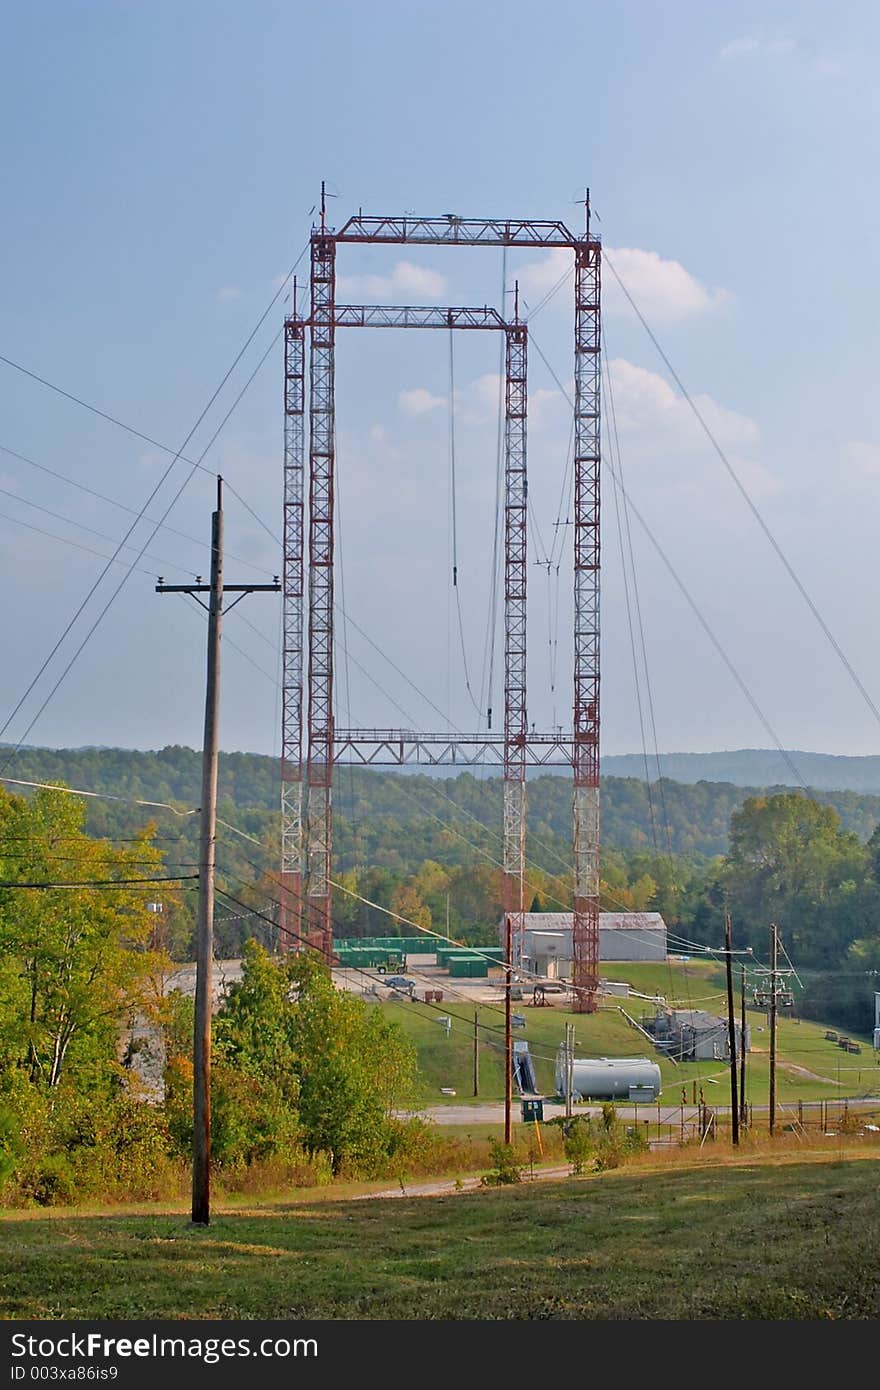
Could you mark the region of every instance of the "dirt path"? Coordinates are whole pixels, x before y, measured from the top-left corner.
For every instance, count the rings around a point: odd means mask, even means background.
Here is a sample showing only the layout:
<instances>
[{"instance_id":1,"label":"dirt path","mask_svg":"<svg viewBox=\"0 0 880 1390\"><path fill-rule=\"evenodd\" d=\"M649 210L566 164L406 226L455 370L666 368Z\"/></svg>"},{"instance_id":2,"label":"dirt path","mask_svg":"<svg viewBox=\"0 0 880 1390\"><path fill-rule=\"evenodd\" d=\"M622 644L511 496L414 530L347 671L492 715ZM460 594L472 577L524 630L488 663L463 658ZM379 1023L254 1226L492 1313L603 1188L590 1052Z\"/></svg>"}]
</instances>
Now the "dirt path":
<instances>
[{"instance_id":1,"label":"dirt path","mask_svg":"<svg viewBox=\"0 0 880 1390\"><path fill-rule=\"evenodd\" d=\"M448 1195L480 1189L482 1184L480 1177L467 1177L462 1179L452 1179L436 1180L420 1183L402 1183L395 1187L357 1196L354 1200L361 1200ZM567 1177L571 1170L570 1163L565 1165L545 1168L536 1168L532 1175L522 1177L525 1182L556 1179Z\"/></svg>"}]
</instances>

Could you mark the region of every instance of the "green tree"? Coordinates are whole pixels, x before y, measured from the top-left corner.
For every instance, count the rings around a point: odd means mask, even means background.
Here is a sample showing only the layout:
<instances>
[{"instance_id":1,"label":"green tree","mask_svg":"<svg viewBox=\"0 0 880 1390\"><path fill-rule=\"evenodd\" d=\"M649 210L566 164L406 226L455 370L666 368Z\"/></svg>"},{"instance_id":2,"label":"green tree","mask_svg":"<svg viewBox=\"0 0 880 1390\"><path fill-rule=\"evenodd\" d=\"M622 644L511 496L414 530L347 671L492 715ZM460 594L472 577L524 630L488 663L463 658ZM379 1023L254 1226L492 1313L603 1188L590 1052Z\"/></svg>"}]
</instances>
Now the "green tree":
<instances>
[{"instance_id":1,"label":"green tree","mask_svg":"<svg viewBox=\"0 0 880 1390\"><path fill-rule=\"evenodd\" d=\"M2 879L13 884L76 884L82 887L8 888L0 902L0 1038L8 1063L26 1069L31 1081L54 1089L76 1051L80 1073L99 1071L115 1058L120 1025L135 1013L152 1013L159 996L164 957L151 948L156 920L148 905L155 893L147 886L113 885L113 881L151 877L160 866L161 856L147 830L130 845L116 846L83 834L84 810L82 802L59 791L39 790L31 800L4 796L0 809L3 842Z\"/></svg>"},{"instance_id":2,"label":"green tree","mask_svg":"<svg viewBox=\"0 0 880 1390\"><path fill-rule=\"evenodd\" d=\"M294 1039L300 1083L300 1117L307 1149L328 1154L335 1174L345 1165L361 1172L377 1171L399 1143L404 1128L391 1117L391 1107L407 1099L415 1084L415 1053L411 1043L356 997L336 990L324 965L302 953L289 965L297 986Z\"/></svg>"},{"instance_id":3,"label":"green tree","mask_svg":"<svg viewBox=\"0 0 880 1390\"><path fill-rule=\"evenodd\" d=\"M837 811L797 792L749 798L731 818L730 850L720 882L737 925L746 933L748 943L763 954L766 950L768 923L776 921L788 950L802 965L821 968L839 961L865 924L865 888L869 870L869 855L854 832L842 831Z\"/></svg>"}]
</instances>

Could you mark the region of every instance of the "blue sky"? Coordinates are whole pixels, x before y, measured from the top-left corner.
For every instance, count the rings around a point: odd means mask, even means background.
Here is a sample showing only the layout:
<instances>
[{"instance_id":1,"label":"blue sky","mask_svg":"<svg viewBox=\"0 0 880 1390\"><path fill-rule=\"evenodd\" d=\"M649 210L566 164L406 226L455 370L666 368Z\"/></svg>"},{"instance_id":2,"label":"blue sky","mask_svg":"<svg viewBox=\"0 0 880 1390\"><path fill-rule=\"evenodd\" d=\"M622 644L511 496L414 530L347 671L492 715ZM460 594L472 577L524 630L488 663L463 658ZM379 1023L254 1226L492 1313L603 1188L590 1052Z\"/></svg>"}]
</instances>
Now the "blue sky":
<instances>
[{"instance_id":1,"label":"blue sky","mask_svg":"<svg viewBox=\"0 0 880 1390\"><path fill-rule=\"evenodd\" d=\"M558 3L548 8L509 3L96 3L71 0L7 8L0 68L3 191L0 352L174 448L180 445L307 239L321 178L328 180L334 221L356 210L554 217L580 225L582 189L589 183L608 252L864 684L880 704L880 662L872 621L880 473L875 252L880 13L873 4ZM606 332L624 468L630 493L784 744L844 753L876 751L878 726L815 624L606 271ZM446 336L350 334L339 350L339 455L344 609L460 728L474 724L449 588L449 362ZM143 746L200 742L204 624L182 601L155 596L151 574L204 571L205 548L163 531L108 613L28 737L38 743ZM3 586L2 724L101 568L97 556L26 529L24 522L107 554L132 517L6 453L0 459L0 570ZM669 750L768 745L768 736L631 519L660 746ZM138 510L162 472L164 456L0 364L0 444ZM483 675L493 515L498 347L487 338L454 344L459 547L466 657L474 687ZM349 298L500 303L501 253L344 248L338 267ZM227 646L223 690L223 746L276 751L278 600L255 597L229 617ZM280 348L274 349L207 457L277 533L281 490ZM603 581L604 751L638 749L640 739L612 491L606 478ZM434 726L439 717L350 626L339 654L340 723ZM542 726L569 719L566 548L559 580L533 567L529 716ZM538 559L551 550L570 425L554 382L532 349L530 475ZM227 508L228 578L279 571L278 546L231 496ZM571 374L568 286L535 316L532 335L565 383ZM280 301L186 452L200 452L281 326ZM113 587L107 582L5 735L19 738ZM207 536L213 483L200 473L168 518L188 536ZM533 307L557 275L553 261L521 253L506 265ZM179 463L151 513L158 516L185 475ZM548 649L558 639L553 690Z\"/></svg>"}]
</instances>

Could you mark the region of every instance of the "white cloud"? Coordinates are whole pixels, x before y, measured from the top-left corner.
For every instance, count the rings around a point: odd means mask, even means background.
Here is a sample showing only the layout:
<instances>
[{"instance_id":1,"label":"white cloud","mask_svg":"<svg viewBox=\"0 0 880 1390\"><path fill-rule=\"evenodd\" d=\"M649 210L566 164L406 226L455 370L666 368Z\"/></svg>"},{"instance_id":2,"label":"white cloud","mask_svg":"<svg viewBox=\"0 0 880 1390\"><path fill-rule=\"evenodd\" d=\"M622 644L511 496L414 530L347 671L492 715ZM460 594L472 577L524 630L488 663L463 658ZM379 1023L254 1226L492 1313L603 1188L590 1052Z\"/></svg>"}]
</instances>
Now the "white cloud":
<instances>
[{"instance_id":1,"label":"white cloud","mask_svg":"<svg viewBox=\"0 0 880 1390\"><path fill-rule=\"evenodd\" d=\"M557 248L543 253L540 259L527 263L521 267L517 277L521 294L528 309L534 311L543 297L566 275L571 276L573 268L573 256L570 250L563 248ZM565 303L571 296L565 294L564 286L560 286L557 297L560 303Z\"/></svg>"},{"instance_id":2,"label":"white cloud","mask_svg":"<svg viewBox=\"0 0 880 1390\"><path fill-rule=\"evenodd\" d=\"M873 477L880 476L880 444L876 444L862 441L852 441L846 445L846 452L850 462L861 473L866 476Z\"/></svg>"},{"instance_id":3,"label":"white cloud","mask_svg":"<svg viewBox=\"0 0 880 1390\"><path fill-rule=\"evenodd\" d=\"M229 302L237 300L242 297L242 292L240 288L233 286L226 286L219 289L217 293L217 297L220 302Z\"/></svg>"},{"instance_id":4,"label":"white cloud","mask_svg":"<svg viewBox=\"0 0 880 1390\"><path fill-rule=\"evenodd\" d=\"M759 500L779 494L783 489L782 480L759 462L732 455L729 460L734 471L745 489L754 500Z\"/></svg>"},{"instance_id":5,"label":"white cloud","mask_svg":"<svg viewBox=\"0 0 880 1390\"><path fill-rule=\"evenodd\" d=\"M621 359L613 359L609 365L613 389L616 418L621 431L640 436L664 448L692 451L708 444L705 433L685 399L660 375ZM760 431L755 421L720 404L705 393L693 396L694 403L722 448L740 450L753 447L759 441Z\"/></svg>"},{"instance_id":6,"label":"white cloud","mask_svg":"<svg viewBox=\"0 0 880 1390\"><path fill-rule=\"evenodd\" d=\"M447 402L444 397L435 395L424 388L419 387L399 392L399 406L404 415L419 416L446 406Z\"/></svg>"},{"instance_id":7,"label":"white cloud","mask_svg":"<svg viewBox=\"0 0 880 1390\"><path fill-rule=\"evenodd\" d=\"M723 289L708 289L679 262L662 258L658 253L634 248L606 248L606 258L614 268L640 310L649 322L668 324L712 312L731 299L729 292ZM616 314L632 311L612 271L603 278L603 301L606 312Z\"/></svg>"},{"instance_id":8,"label":"white cloud","mask_svg":"<svg viewBox=\"0 0 880 1390\"><path fill-rule=\"evenodd\" d=\"M609 362L617 424L625 447L623 456L631 458L642 477L639 488L650 479L667 495L688 498L687 506L701 505L725 507L722 470L709 462L713 451L708 437L687 401L664 377L622 359ZM746 492L756 501L772 497L783 491L783 480L751 455L760 443L760 430L754 419L726 407L704 392L691 398ZM713 492L718 502L710 503Z\"/></svg>"},{"instance_id":9,"label":"white cloud","mask_svg":"<svg viewBox=\"0 0 880 1390\"><path fill-rule=\"evenodd\" d=\"M774 56L793 52L797 49L794 40L781 38L771 40L761 37L751 35L741 37L727 43L720 51L720 57L726 61L741 59L753 55L763 55Z\"/></svg>"},{"instance_id":10,"label":"white cloud","mask_svg":"<svg viewBox=\"0 0 880 1390\"><path fill-rule=\"evenodd\" d=\"M792 58L799 67L821 78L831 78L839 76L844 70L844 65L837 59L815 54L794 39L781 37L769 38L762 35L744 35L729 42L721 48L719 55L722 61L728 62L752 59L757 61L786 57Z\"/></svg>"},{"instance_id":11,"label":"white cloud","mask_svg":"<svg viewBox=\"0 0 880 1390\"><path fill-rule=\"evenodd\" d=\"M609 267L603 278L603 307L606 313L616 315L633 312L610 266L613 265L630 294L650 323L667 324L713 312L732 298L727 290L708 288L678 261L662 258L658 253L634 248L609 248L604 251ZM543 298L563 280L552 302L570 310L571 290L563 281L572 271L572 252L560 248L544 254L541 259L522 266L519 276L520 287L527 307L534 313Z\"/></svg>"},{"instance_id":12,"label":"white cloud","mask_svg":"<svg viewBox=\"0 0 880 1390\"><path fill-rule=\"evenodd\" d=\"M528 417L530 426L541 426L557 407L566 404L561 392L556 389L548 388L538 388L528 394Z\"/></svg>"},{"instance_id":13,"label":"white cloud","mask_svg":"<svg viewBox=\"0 0 880 1390\"><path fill-rule=\"evenodd\" d=\"M433 270L404 260L396 262L388 275L370 274L338 277L338 289L346 294L376 301L388 299L396 303L402 299L416 302L420 300L437 301L444 297L447 283L446 277Z\"/></svg>"},{"instance_id":14,"label":"white cloud","mask_svg":"<svg viewBox=\"0 0 880 1390\"><path fill-rule=\"evenodd\" d=\"M457 418L463 425L474 427L492 423L497 420L500 397L503 406L503 377L496 372L490 372L481 375L456 392L455 399Z\"/></svg>"}]
</instances>

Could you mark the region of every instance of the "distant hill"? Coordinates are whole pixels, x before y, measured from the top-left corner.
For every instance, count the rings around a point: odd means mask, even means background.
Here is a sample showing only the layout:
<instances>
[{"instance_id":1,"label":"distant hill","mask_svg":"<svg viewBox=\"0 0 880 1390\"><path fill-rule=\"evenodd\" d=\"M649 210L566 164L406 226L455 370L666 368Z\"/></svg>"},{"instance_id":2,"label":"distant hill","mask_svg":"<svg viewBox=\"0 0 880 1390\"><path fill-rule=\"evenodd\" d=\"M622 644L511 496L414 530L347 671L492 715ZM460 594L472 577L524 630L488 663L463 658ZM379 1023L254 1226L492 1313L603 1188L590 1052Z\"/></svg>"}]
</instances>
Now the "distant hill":
<instances>
[{"instance_id":1,"label":"distant hill","mask_svg":"<svg viewBox=\"0 0 880 1390\"><path fill-rule=\"evenodd\" d=\"M799 786L786 760L775 750L744 750L708 753L665 753L660 755L661 775L678 782L691 785L701 781L722 782L741 787ZM807 786L817 790L880 793L880 755L846 756L792 750L788 755ZM602 773L611 776L644 778L644 760L641 754L602 756ZM656 765L649 759L652 774L656 776Z\"/></svg>"},{"instance_id":2,"label":"distant hill","mask_svg":"<svg viewBox=\"0 0 880 1390\"><path fill-rule=\"evenodd\" d=\"M497 775L483 778L466 771L442 780L417 773L339 768L334 793L336 816L335 845L339 866L378 865L400 872L413 872L426 857L446 863L475 862L477 845L497 859L500 852L501 782ZM731 773L741 774L740 759L754 771L778 772L768 752L668 756L666 763L689 762L682 777L648 788L636 774L638 758L606 758L601 793L603 844L621 850L660 848L676 854L707 856L726 852L731 814L751 793L784 785L782 777L745 783L707 777L714 758ZM22 748L3 774L27 781L62 780L69 786L106 794L120 800L88 800L88 828L95 834L123 836L153 817L165 835L172 833L195 849L198 818L132 804L127 798L175 804L182 810L199 806L201 754L186 747L171 746L151 752L103 748L61 749ZM279 761L258 754L230 753L219 755L219 815L272 846L278 833ZM528 784L530 858L552 871L570 858L571 780L561 776L539 775ZM817 798L836 807L845 826L866 840L880 820L880 794L822 788ZM260 858L259 850L232 836L224 852L246 878L246 856ZM795 754L832 765L880 763L880 759L837 758ZM631 775L609 775L622 764Z\"/></svg>"}]
</instances>

